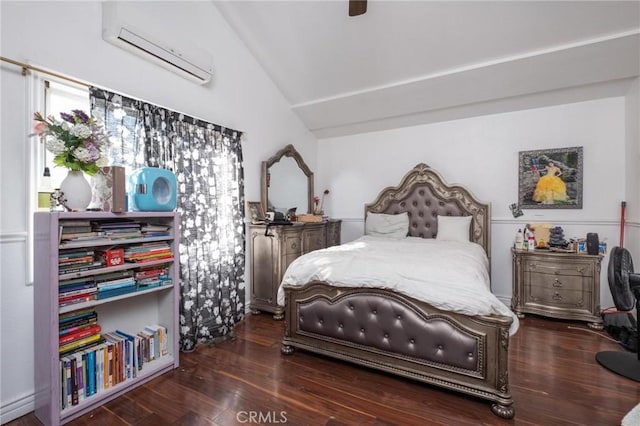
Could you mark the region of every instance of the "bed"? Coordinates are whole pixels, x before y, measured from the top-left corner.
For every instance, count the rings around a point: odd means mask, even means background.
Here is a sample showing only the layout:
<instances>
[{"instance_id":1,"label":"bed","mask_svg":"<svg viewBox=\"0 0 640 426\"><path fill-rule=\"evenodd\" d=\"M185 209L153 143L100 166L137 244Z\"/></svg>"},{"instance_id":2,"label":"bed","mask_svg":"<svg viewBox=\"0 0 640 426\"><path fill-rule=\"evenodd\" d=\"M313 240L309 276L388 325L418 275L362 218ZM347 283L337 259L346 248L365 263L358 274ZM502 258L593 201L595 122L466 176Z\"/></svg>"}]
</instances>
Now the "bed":
<instances>
[{"instance_id":1,"label":"bed","mask_svg":"<svg viewBox=\"0 0 640 426\"><path fill-rule=\"evenodd\" d=\"M278 303L285 306L285 329L281 352L290 356L296 348L340 359L491 401L491 411L498 416L507 419L514 417L513 400L509 389L508 362L509 337L517 330L517 317L491 294L488 279L490 260L490 205L481 202L463 186L446 184L438 173L424 164L419 164L406 174L398 186L385 188L372 203L365 205L365 216L368 220L408 218L408 237L396 239L403 244L395 246L394 239L372 233L352 243L310 253L295 260L287 269L278 293ZM474 290L487 299L486 308L478 311L465 308L464 293L470 291L468 301L479 297L465 287L448 302L438 299L426 301L421 295L405 292L404 281L428 276L438 284L449 277L428 269L417 269L416 259L429 259L436 256L422 254L421 250L432 249L452 229L445 220L467 221L468 243L450 243L456 250L461 246L475 246L482 254L485 271L476 273L478 281L485 280L487 288ZM344 279L334 279L333 271L341 269L356 271L363 269L341 260L349 257L349 250L361 250L380 254L389 249L397 253L393 257L414 267L395 266L390 262L383 262L388 270L372 278L356 274ZM455 278L449 282L433 286L434 293L462 279ZM305 275L303 266L309 270L309 264L317 270ZM437 238L439 222L442 236Z\"/></svg>"}]
</instances>

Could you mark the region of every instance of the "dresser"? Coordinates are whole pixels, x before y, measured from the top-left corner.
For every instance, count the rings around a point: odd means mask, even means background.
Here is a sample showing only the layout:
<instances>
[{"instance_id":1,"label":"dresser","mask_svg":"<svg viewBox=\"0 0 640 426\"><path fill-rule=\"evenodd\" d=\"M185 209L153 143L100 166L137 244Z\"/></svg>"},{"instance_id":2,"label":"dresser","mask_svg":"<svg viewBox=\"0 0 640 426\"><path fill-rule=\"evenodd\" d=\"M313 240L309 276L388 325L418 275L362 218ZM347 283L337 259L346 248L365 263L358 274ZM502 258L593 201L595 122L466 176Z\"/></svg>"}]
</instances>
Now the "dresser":
<instances>
[{"instance_id":1,"label":"dresser","mask_svg":"<svg viewBox=\"0 0 640 426\"><path fill-rule=\"evenodd\" d=\"M512 308L519 318L523 318L525 313L536 314L561 319L587 321L590 328L602 329L602 320L600 314L600 273L602 256L555 252L539 250L533 251L512 250L513 291Z\"/></svg>"},{"instance_id":2,"label":"dresser","mask_svg":"<svg viewBox=\"0 0 640 426\"><path fill-rule=\"evenodd\" d=\"M330 220L323 223L309 223L295 222L291 225L269 225L250 225L251 261L251 311L256 314L263 311L272 313L275 320L283 319L284 307L277 305L277 292L284 274L290 263L301 255L320 249L340 244L341 220Z\"/></svg>"}]
</instances>

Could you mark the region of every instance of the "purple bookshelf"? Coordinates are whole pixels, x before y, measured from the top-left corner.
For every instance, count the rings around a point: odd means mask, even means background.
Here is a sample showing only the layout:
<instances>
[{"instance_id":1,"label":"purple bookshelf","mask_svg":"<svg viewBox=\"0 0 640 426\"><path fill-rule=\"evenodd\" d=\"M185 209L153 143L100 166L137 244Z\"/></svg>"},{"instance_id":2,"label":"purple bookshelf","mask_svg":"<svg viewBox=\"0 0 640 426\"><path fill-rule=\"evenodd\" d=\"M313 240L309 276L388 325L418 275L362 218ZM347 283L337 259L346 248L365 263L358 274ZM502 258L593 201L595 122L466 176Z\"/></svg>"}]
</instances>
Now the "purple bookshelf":
<instances>
[{"instance_id":1,"label":"purple bookshelf","mask_svg":"<svg viewBox=\"0 0 640 426\"><path fill-rule=\"evenodd\" d=\"M35 414L43 424L56 426L70 421L148 381L179 366L179 251L179 216L172 212L131 212L120 214L105 212L37 212L34 216L34 324L35 374ZM65 405L62 401L65 390L62 381L59 350L59 315L82 309L95 309L103 333L119 330L135 334L152 325L160 325L166 328L166 355L144 363L135 376L108 387L100 389L90 396L86 396L75 405ZM97 275L122 271L131 271L135 274L140 268L167 267L167 274L163 274L164 283L153 287L141 287L125 294L59 307L59 281L85 277L89 279ZM59 253L71 249L102 250L106 247L124 248L150 242L167 242L174 258L155 260L143 263L127 263L110 267L102 267L59 275ZM118 220L132 220L166 226L168 235L141 238L85 240L61 242L61 225L86 221L92 224Z\"/></svg>"}]
</instances>

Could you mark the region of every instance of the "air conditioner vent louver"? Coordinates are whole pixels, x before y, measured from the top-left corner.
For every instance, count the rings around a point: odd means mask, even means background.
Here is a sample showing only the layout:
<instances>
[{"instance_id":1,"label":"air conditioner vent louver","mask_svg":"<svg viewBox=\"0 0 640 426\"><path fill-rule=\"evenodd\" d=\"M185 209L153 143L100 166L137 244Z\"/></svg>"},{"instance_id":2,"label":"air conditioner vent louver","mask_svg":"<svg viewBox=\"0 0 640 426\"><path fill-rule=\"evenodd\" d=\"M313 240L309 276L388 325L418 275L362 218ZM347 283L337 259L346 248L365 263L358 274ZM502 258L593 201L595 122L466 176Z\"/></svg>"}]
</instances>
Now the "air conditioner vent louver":
<instances>
[{"instance_id":1,"label":"air conditioner vent louver","mask_svg":"<svg viewBox=\"0 0 640 426\"><path fill-rule=\"evenodd\" d=\"M196 54L188 55L166 45L120 21L118 17L116 2L104 2L103 7L103 39L108 42L133 53L200 84L206 84L211 80L213 71L211 66L212 62L210 55L205 52L200 52Z\"/></svg>"}]
</instances>

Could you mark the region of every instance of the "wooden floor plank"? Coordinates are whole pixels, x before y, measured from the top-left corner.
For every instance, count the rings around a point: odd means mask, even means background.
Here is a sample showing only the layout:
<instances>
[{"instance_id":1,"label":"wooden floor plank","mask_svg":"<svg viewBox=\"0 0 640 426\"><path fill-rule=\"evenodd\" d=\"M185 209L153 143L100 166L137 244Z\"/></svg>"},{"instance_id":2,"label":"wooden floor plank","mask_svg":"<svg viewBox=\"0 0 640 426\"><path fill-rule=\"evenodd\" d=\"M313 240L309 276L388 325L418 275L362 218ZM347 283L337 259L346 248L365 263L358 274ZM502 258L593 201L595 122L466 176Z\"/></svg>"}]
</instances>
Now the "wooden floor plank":
<instances>
[{"instance_id":1,"label":"wooden floor plank","mask_svg":"<svg viewBox=\"0 0 640 426\"><path fill-rule=\"evenodd\" d=\"M350 425L385 426L428 425L591 425L619 425L623 415L640 402L640 383L615 375L596 363L595 354L602 350L623 350L605 334L588 329L584 323L559 321L531 316L521 320L520 330L510 340L510 381L516 415L512 420L501 419L492 414L488 402L344 362L300 351L288 357L279 354L284 323L275 321L269 314L248 317L236 327L236 337L211 346L201 345L194 352L180 354L179 368L145 384L69 423L73 426L96 425L118 426L167 425L212 426L267 424L343 426ZM7 426L28 426L41 424L32 413L11 422Z\"/></svg>"}]
</instances>

